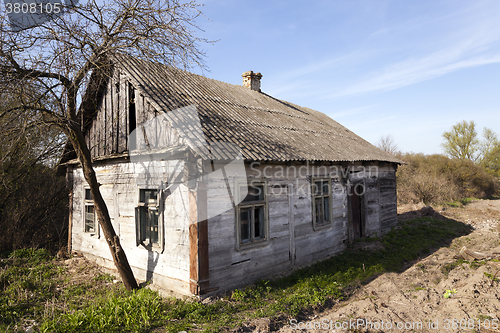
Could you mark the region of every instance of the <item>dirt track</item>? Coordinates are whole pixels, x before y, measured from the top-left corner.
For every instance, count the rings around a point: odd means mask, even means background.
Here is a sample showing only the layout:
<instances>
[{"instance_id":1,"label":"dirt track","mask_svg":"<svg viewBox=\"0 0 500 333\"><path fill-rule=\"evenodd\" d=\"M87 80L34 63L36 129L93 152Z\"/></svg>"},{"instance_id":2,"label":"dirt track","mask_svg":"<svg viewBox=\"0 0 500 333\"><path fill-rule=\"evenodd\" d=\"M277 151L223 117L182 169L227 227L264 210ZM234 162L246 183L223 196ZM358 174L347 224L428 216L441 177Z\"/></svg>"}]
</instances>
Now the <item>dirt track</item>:
<instances>
[{"instance_id":1,"label":"dirt track","mask_svg":"<svg viewBox=\"0 0 500 333\"><path fill-rule=\"evenodd\" d=\"M455 239L449 247L442 248L414 264L402 273L392 273L384 274L357 290L349 299L318 315L302 321L301 325L297 322L282 328L279 332L313 331L318 332L339 332L354 331L355 327L360 332L394 332L403 331L426 332L500 332L500 282L492 282L490 277L500 268L500 262L488 261L476 265L465 263L452 266L457 260L460 249L464 246L475 251L490 253L500 253L499 235L500 213L500 200L491 201L484 200L474 202L463 208L448 208L443 211L442 207L434 207L436 213L429 209L419 210L423 205L402 207L401 218L409 218L422 214L444 216L469 224L475 228L471 234ZM457 291L448 298L444 297L446 290ZM265 332L266 328L257 326L255 332ZM315 330L305 328L311 328L313 324L317 324Z\"/></svg>"}]
</instances>

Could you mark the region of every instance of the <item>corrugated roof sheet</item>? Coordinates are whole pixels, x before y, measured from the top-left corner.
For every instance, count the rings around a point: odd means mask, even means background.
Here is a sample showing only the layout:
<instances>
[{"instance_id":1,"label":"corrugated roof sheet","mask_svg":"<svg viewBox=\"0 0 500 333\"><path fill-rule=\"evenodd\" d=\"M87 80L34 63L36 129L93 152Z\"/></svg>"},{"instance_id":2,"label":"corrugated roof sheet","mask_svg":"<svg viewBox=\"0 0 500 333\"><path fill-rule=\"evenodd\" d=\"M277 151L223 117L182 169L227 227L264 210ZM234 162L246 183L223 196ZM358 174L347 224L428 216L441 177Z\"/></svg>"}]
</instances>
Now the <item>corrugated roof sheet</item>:
<instances>
[{"instance_id":1,"label":"corrugated roof sheet","mask_svg":"<svg viewBox=\"0 0 500 333\"><path fill-rule=\"evenodd\" d=\"M384 161L402 163L398 158L379 149L341 125L323 113L280 100L261 92L254 91L246 87L225 83L164 65L145 61L123 55L117 55L115 59L121 70L128 74L135 87L142 92L159 111L168 112L184 106L196 105L205 138L208 143L229 142L239 146L245 159L264 161L291 161L298 160L321 161ZM215 155L224 156L224 145L219 145ZM193 133L183 133L187 142L200 139L188 138Z\"/></svg>"}]
</instances>

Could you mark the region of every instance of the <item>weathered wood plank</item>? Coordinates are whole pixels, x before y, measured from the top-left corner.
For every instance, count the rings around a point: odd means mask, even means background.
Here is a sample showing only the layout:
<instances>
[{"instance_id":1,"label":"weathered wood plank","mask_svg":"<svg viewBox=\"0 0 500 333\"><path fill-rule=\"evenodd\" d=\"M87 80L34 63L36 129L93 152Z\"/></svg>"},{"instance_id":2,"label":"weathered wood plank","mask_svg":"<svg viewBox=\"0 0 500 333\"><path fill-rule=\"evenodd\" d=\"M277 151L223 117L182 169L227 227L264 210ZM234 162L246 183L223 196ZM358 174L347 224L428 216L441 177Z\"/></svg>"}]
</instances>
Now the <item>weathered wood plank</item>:
<instances>
[{"instance_id":1,"label":"weathered wood plank","mask_svg":"<svg viewBox=\"0 0 500 333\"><path fill-rule=\"evenodd\" d=\"M109 155L113 152L113 148L114 126L113 107L114 87L113 80L109 80L108 85L106 91L106 103L105 107L106 117L106 131L105 136L106 140L105 147L106 154Z\"/></svg>"},{"instance_id":2,"label":"weathered wood plank","mask_svg":"<svg viewBox=\"0 0 500 333\"><path fill-rule=\"evenodd\" d=\"M122 153L128 150L127 144L128 146L129 125L128 121L129 121L128 109L129 105L128 100L128 82L124 74L120 74L119 91L118 116L118 124L119 122L118 131L118 148L117 152Z\"/></svg>"}]
</instances>

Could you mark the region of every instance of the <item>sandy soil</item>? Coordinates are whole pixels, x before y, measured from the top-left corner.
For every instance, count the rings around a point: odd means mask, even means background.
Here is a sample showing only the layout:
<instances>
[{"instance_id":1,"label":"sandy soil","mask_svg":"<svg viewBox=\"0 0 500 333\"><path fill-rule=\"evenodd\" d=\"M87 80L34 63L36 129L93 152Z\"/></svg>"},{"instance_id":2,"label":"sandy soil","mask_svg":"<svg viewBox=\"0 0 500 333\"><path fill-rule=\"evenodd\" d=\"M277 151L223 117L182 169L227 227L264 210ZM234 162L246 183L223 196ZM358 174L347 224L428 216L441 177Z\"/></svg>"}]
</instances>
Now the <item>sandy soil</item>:
<instances>
[{"instance_id":1,"label":"sandy soil","mask_svg":"<svg viewBox=\"0 0 500 333\"><path fill-rule=\"evenodd\" d=\"M500 268L500 262L488 260L479 265L460 264L447 273L446 268L458 261L460 249L464 246L472 250L490 254L500 252L499 236L500 214L500 200L483 200L473 202L463 208L424 207L424 205L410 205L400 208L400 220L423 215L438 217L444 216L469 224L475 229L471 234L455 239L449 247L441 248L427 257L416 262L401 274L393 273L384 274L355 291L349 299L336 305L331 309L295 323L282 328L278 332L295 332L299 331L332 332L351 331L364 332L396 332L400 331L431 332L500 332L500 284L491 280L486 274L495 274ZM263 321L255 326L254 332L270 331ZM448 298L443 297L447 290L456 291Z\"/></svg>"}]
</instances>

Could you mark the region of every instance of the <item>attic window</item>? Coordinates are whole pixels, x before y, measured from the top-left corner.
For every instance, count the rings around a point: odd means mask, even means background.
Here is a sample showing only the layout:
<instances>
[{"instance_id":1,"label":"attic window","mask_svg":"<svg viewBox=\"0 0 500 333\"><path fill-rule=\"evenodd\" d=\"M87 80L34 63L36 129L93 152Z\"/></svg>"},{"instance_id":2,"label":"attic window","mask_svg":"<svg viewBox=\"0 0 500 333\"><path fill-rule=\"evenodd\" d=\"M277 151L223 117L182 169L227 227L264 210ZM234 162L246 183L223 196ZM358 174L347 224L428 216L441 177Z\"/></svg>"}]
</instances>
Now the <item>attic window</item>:
<instances>
[{"instance_id":1,"label":"attic window","mask_svg":"<svg viewBox=\"0 0 500 333\"><path fill-rule=\"evenodd\" d=\"M135 89L131 83L128 84L129 98L128 106L129 120L129 134L133 132L135 130L136 126L136 114L135 93Z\"/></svg>"}]
</instances>

